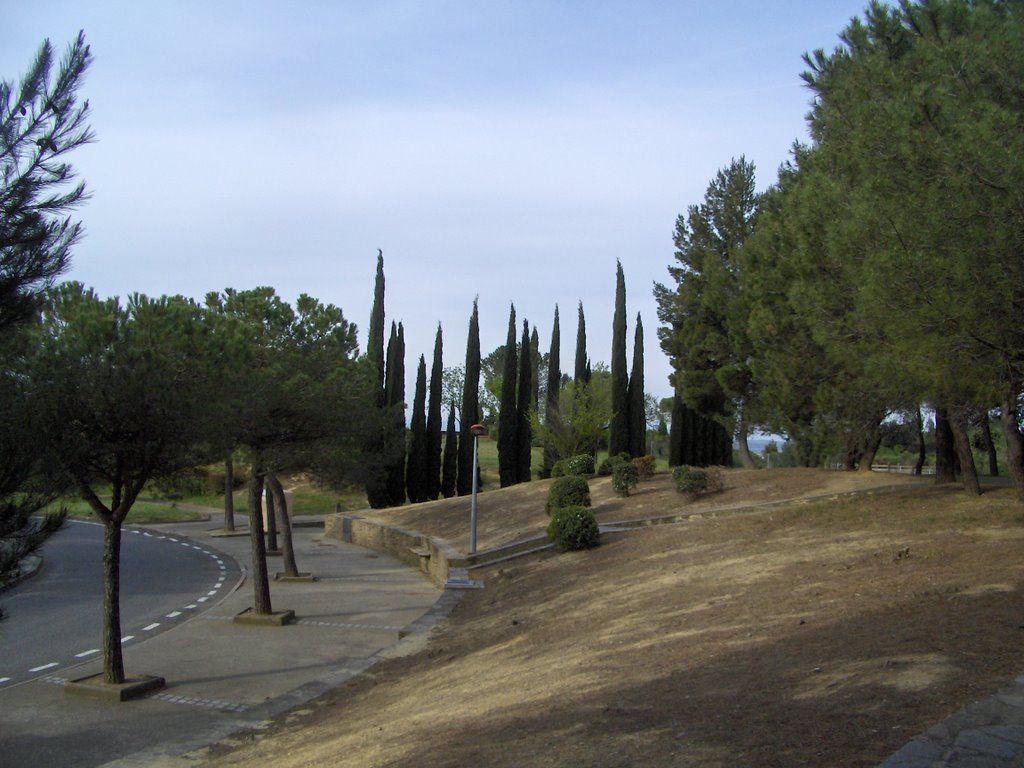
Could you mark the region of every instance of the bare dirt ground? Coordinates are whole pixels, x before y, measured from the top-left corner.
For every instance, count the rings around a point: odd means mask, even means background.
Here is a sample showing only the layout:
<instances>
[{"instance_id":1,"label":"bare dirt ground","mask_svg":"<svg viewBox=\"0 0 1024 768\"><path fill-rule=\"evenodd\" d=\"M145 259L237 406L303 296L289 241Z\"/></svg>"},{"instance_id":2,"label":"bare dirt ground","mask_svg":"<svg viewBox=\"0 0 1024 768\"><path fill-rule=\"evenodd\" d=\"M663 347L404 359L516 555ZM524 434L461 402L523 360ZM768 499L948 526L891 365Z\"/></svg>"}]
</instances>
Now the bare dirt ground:
<instances>
[{"instance_id":1,"label":"bare dirt ground","mask_svg":"<svg viewBox=\"0 0 1024 768\"><path fill-rule=\"evenodd\" d=\"M300 766L876 766L915 735L1024 671L1024 601L1022 559L1024 512L1008 488L989 489L981 498L969 498L957 487L936 488L909 478L806 470L728 471L725 491L691 504L672 490L667 475L643 483L628 500L616 499L605 480L592 480L595 511L602 522L700 511L699 519L605 535L602 546L589 552L541 555L473 572L487 587L471 593L413 654L384 661L362 676L253 734L193 756L200 764ZM546 482L482 495L480 544L482 548L542 531ZM466 501L462 499L394 510L387 519L465 545Z\"/></svg>"}]
</instances>

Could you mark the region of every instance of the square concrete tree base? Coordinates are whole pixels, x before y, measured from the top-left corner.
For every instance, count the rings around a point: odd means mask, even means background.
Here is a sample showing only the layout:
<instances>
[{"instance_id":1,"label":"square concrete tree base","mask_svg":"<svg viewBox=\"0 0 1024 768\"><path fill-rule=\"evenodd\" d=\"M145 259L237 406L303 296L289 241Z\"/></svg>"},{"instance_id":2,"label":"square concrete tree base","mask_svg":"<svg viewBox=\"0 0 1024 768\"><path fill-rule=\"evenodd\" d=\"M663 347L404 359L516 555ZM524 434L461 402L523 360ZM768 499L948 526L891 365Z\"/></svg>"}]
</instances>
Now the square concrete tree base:
<instances>
[{"instance_id":1,"label":"square concrete tree base","mask_svg":"<svg viewBox=\"0 0 1024 768\"><path fill-rule=\"evenodd\" d=\"M275 611L269 614L258 614L250 607L235 615L233 621L241 624L267 626L282 626L289 623L294 620L295 614L293 610Z\"/></svg>"},{"instance_id":2,"label":"square concrete tree base","mask_svg":"<svg viewBox=\"0 0 1024 768\"><path fill-rule=\"evenodd\" d=\"M310 572L303 572L293 575L289 575L283 572L277 572L274 577L276 581L289 582L313 582L317 580Z\"/></svg>"},{"instance_id":3,"label":"square concrete tree base","mask_svg":"<svg viewBox=\"0 0 1024 768\"><path fill-rule=\"evenodd\" d=\"M211 537L246 537L250 535L247 527L238 528L231 530L218 529L210 532Z\"/></svg>"},{"instance_id":4,"label":"square concrete tree base","mask_svg":"<svg viewBox=\"0 0 1024 768\"><path fill-rule=\"evenodd\" d=\"M67 694L81 697L113 702L124 702L147 694L165 687L165 679L157 676L141 675L126 675L124 683L114 684L105 682L103 673L97 675L76 679L65 684L64 689Z\"/></svg>"}]
</instances>

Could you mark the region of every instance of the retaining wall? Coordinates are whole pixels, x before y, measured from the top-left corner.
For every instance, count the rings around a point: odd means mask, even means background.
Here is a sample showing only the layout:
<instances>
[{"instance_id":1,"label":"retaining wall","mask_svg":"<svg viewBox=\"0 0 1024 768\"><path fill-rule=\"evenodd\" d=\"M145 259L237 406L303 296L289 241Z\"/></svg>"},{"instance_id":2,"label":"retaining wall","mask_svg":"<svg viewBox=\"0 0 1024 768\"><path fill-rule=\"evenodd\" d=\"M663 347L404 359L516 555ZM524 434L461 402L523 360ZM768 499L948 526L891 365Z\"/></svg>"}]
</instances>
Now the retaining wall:
<instances>
[{"instance_id":1,"label":"retaining wall","mask_svg":"<svg viewBox=\"0 0 1024 768\"><path fill-rule=\"evenodd\" d=\"M409 531L379 522L351 516L336 514L327 516L324 522L325 536L391 555L406 564L419 569L428 575L435 584L442 588L448 583L452 569L466 567L465 557L443 541L433 539L414 531Z\"/></svg>"}]
</instances>

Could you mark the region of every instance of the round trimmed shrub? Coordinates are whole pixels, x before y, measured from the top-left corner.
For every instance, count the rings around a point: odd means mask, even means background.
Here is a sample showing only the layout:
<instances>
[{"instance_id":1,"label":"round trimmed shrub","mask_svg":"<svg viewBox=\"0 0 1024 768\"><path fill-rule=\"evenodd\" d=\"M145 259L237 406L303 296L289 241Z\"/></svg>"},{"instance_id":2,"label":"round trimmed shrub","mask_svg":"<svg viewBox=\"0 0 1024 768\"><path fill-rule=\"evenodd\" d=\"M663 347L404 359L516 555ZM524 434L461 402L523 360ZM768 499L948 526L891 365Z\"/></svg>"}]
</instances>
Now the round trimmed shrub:
<instances>
[{"instance_id":1,"label":"round trimmed shrub","mask_svg":"<svg viewBox=\"0 0 1024 768\"><path fill-rule=\"evenodd\" d=\"M566 474L586 476L592 476L595 472L595 464L594 457L590 454L585 453L572 456L566 459Z\"/></svg>"},{"instance_id":2,"label":"round trimmed shrub","mask_svg":"<svg viewBox=\"0 0 1024 768\"><path fill-rule=\"evenodd\" d=\"M678 466L673 471L673 477L678 492L692 496L696 496L707 490L707 479L705 471L698 468L687 466Z\"/></svg>"},{"instance_id":3,"label":"round trimmed shrub","mask_svg":"<svg viewBox=\"0 0 1024 768\"><path fill-rule=\"evenodd\" d=\"M591 500L588 481L584 477L577 475L567 475L554 479L550 487L545 509L548 514L552 514L555 509L578 506L591 507Z\"/></svg>"},{"instance_id":4,"label":"round trimmed shrub","mask_svg":"<svg viewBox=\"0 0 1024 768\"><path fill-rule=\"evenodd\" d=\"M596 473L600 476L611 476L616 466L621 463L630 461L630 457L628 453L623 452L614 456L609 456L602 461Z\"/></svg>"},{"instance_id":5,"label":"round trimmed shrub","mask_svg":"<svg viewBox=\"0 0 1024 768\"><path fill-rule=\"evenodd\" d=\"M655 473L656 457L649 454L644 456L633 458L632 463L636 468L638 472L640 480L647 480L653 477Z\"/></svg>"},{"instance_id":6,"label":"round trimmed shrub","mask_svg":"<svg viewBox=\"0 0 1024 768\"><path fill-rule=\"evenodd\" d=\"M570 506L554 510L551 520L547 529L548 536L564 551L580 550L594 547L598 545L600 536L598 524L593 513L589 508L580 506Z\"/></svg>"},{"instance_id":7,"label":"round trimmed shrub","mask_svg":"<svg viewBox=\"0 0 1024 768\"><path fill-rule=\"evenodd\" d=\"M673 476L677 490L692 497L708 493L715 493L721 491L725 485L720 469L711 467L705 469L686 466L680 466L673 469Z\"/></svg>"},{"instance_id":8,"label":"round trimmed shrub","mask_svg":"<svg viewBox=\"0 0 1024 768\"><path fill-rule=\"evenodd\" d=\"M636 465L630 462L620 462L614 468L612 475L612 486L616 493L623 497L628 497L632 488L634 488L639 482L639 473Z\"/></svg>"},{"instance_id":9,"label":"round trimmed shrub","mask_svg":"<svg viewBox=\"0 0 1024 768\"><path fill-rule=\"evenodd\" d=\"M556 461L552 467L551 477L559 477L571 475L591 476L595 473L594 466L594 458L589 454L579 454Z\"/></svg>"}]
</instances>

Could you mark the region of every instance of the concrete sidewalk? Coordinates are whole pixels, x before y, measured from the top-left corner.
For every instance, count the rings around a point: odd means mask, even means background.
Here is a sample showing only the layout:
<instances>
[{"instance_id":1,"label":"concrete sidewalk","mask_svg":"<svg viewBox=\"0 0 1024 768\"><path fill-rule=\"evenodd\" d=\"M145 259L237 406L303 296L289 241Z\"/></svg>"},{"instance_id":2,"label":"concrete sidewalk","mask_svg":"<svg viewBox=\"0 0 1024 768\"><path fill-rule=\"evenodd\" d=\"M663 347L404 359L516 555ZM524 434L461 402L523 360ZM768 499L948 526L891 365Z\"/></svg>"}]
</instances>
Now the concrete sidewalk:
<instances>
[{"instance_id":1,"label":"concrete sidewalk","mask_svg":"<svg viewBox=\"0 0 1024 768\"><path fill-rule=\"evenodd\" d=\"M247 729L362 672L382 658L420 641L424 630L445 615L458 598L458 592L442 593L422 574L385 555L324 538L322 529L296 526L294 540L299 569L313 573L316 582L271 582L273 608L295 610L296 622L283 627L250 626L233 623L234 616L252 605L252 585L248 578L218 604L173 629L124 649L126 673L164 676L167 687L144 698L121 704L96 702L65 694L62 683L103 671L99 660L61 671L63 676L43 678L3 691L0 704L0 761L5 766L149 766L175 763L174 756L218 741L232 733ZM250 569L249 536L215 536L220 520L209 522L150 526L146 529L185 538L236 559L248 573ZM281 571L280 558L269 557L269 572Z\"/></svg>"},{"instance_id":2,"label":"concrete sidewalk","mask_svg":"<svg viewBox=\"0 0 1024 768\"><path fill-rule=\"evenodd\" d=\"M1024 768L1024 674L994 694L970 705L915 738L885 762L880 768Z\"/></svg>"}]
</instances>

